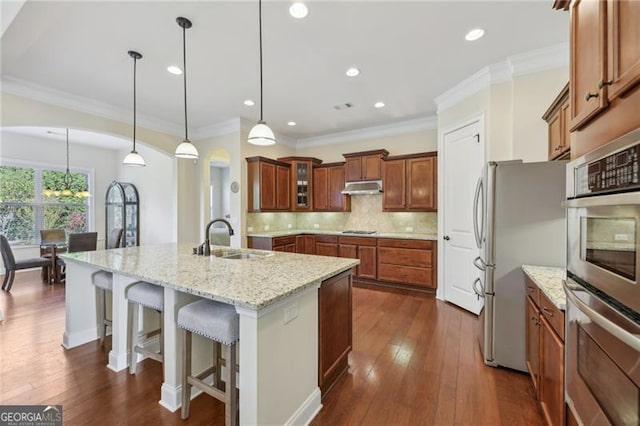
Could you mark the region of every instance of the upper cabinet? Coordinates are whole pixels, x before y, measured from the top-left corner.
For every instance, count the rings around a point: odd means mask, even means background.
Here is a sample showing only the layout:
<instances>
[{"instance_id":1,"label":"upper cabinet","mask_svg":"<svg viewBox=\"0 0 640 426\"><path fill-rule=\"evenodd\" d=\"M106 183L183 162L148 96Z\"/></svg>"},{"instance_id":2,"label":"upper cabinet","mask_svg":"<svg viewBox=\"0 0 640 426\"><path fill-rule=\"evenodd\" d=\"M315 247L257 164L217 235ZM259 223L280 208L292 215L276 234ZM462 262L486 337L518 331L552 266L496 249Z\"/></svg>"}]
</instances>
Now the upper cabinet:
<instances>
[{"instance_id":1,"label":"upper cabinet","mask_svg":"<svg viewBox=\"0 0 640 426\"><path fill-rule=\"evenodd\" d=\"M387 150L380 150L343 154L346 161L345 166L346 181L349 182L365 181L378 180L382 179L382 160L389 154Z\"/></svg>"},{"instance_id":2,"label":"upper cabinet","mask_svg":"<svg viewBox=\"0 0 640 426\"><path fill-rule=\"evenodd\" d=\"M278 158L278 161L290 164L291 177L290 181L291 187L291 211L312 211L313 185L313 167L320 165L323 161L316 158L302 157L285 157L283 158Z\"/></svg>"},{"instance_id":3,"label":"upper cabinet","mask_svg":"<svg viewBox=\"0 0 640 426\"><path fill-rule=\"evenodd\" d=\"M290 165L289 164L258 156L247 158L248 182L248 212L283 211L291 210L291 203Z\"/></svg>"},{"instance_id":4,"label":"upper cabinet","mask_svg":"<svg viewBox=\"0 0 640 426\"><path fill-rule=\"evenodd\" d=\"M437 211L437 152L388 157L383 162L383 211L417 211L432 212Z\"/></svg>"},{"instance_id":5,"label":"upper cabinet","mask_svg":"<svg viewBox=\"0 0 640 426\"><path fill-rule=\"evenodd\" d=\"M640 126L640 92L637 88L640 79L640 2L633 0L576 0L571 3L570 60L570 130L577 133L573 140L572 156L579 156Z\"/></svg>"},{"instance_id":6,"label":"upper cabinet","mask_svg":"<svg viewBox=\"0 0 640 426\"><path fill-rule=\"evenodd\" d=\"M351 200L349 195L345 195L341 193L345 185L345 163L342 162L338 163L329 163L313 168L313 207L314 211L325 211L342 212L351 211Z\"/></svg>"},{"instance_id":7,"label":"upper cabinet","mask_svg":"<svg viewBox=\"0 0 640 426\"><path fill-rule=\"evenodd\" d=\"M570 149L570 138L569 127L570 119L569 96L569 84L567 84L556 98L542 117L548 124L548 160L563 159L568 156Z\"/></svg>"}]
</instances>

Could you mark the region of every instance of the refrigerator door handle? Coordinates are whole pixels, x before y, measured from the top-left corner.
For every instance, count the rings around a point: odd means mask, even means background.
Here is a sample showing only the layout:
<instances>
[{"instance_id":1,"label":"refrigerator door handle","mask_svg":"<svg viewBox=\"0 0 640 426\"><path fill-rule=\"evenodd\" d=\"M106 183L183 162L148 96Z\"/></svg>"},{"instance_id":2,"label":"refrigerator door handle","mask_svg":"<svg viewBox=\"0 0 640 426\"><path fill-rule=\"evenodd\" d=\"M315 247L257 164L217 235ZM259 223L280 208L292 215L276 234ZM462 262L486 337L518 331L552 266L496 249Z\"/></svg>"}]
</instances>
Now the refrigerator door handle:
<instances>
[{"instance_id":1,"label":"refrigerator door handle","mask_svg":"<svg viewBox=\"0 0 640 426\"><path fill-rule=\"evenodd\" d=\"M480 278L476 278L472 285L472 288L475 294L476 294L479 300L480 297L484 298L484 290L482 287L478 288L478 286L476 285L481 284L479 285L482 286Z\"/></svg>"},{"instance_id":2,"label":"refrigerator door handle","mask_svg":"<svg viewBox=\"0 0 640 426\"><path fill-rule=\"evenodd\" d=\"M481 249L482 241L482 237L481 232L483 232L484 222L483 214L481 211L480 218L482 222L479 227L478 220L478 207L483 188L483 180L481 176L478 180L477 184L474 198L473 215L474 215L473 219L474 233L476 241L477 247ZM484 200L482 202L484 205Z\"/></svg>"}]
</instances>

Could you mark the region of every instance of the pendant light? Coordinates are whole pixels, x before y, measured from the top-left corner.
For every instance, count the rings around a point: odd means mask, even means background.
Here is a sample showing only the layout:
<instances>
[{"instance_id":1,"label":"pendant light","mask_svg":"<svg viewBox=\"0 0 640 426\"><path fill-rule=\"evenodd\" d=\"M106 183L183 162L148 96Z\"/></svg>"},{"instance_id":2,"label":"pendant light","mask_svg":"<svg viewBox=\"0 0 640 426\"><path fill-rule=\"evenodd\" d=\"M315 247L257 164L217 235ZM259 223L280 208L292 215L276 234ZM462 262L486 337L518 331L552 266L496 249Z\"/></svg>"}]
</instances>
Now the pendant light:
<instances>
[{"instance_id":1,"label":"pendant light","mask_svg":"<svg viewBox=\"0 0 640 426\"><path fill-rule=\"evenodd\" d=\"M134 166L143 167L146 165L144 160L142 156L136 151L136 68L137 60L142 58L141 54L135 51L128 51L128 54L133 60L134 65L133 70L133 118L133 147L130 153L126 155L123 161L123 164L129 166Z\"/></svg>"},{"instance_id":2,"label":"pendant light","mask_svg":"<svg viewBox=\"0 0 640 426\"><path fill-rule=\"evenodd\" d=\"M261 0L259 0L259 39L260 85L260 119L256 125L251 130L248 137L248 142L251 144L265 146L272 145L276 143L275 137L273 132L267 125L263 118L263 66L262 43L262 11Z\"/></svg>"},{"instance_id":3,"label":"pendant light","mask_svg":"<svg viewBox=\"0 0 640 426\"><path fill-rule=\"evenodd\" d=\"M189 19L182 17L178 17L176 20L178 24L183 30L183 70L184 92L184 104L185 126L185 139L177 148L174 155L179 158L193 159L197 159L199 156L198 152L195 146L189 141L188 136L187 105L187 90L186 77L187 73L186 64L186 29L191 28L193 23Z\"/></svg>"},{"instance_id":4,"label":"pendant light","mask_svg":"<svg viewBox=\"0 0 640 426\"><path fill-rule=\"evenodd\" d=\"M42 191L42 195L47 197L54 196L63 196L67 197L72 196L83 198L91 197L91 193L89 192L87 186L82 190L75 193L75 194L71 191L70 186L71 179L69 167L69 130L67 127L66 132L66 170L64 178L64 190L53 190L48 187ZM53 131L48 131L48 133L57 134L61 134Z\"/></svg>"}]
</instances>

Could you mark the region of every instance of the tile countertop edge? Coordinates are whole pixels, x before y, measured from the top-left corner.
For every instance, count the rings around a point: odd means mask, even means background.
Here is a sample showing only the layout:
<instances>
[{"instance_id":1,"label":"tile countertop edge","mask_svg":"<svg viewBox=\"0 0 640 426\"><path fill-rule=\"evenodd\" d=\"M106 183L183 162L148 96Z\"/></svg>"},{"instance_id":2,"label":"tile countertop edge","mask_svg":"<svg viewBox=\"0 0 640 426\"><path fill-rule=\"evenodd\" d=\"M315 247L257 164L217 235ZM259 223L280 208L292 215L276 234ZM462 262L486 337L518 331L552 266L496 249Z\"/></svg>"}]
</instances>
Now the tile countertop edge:
<instances>
[{"instance_id":1,"label":"tile countertop edge","mask_svg":"<svg viewBox=\"0 0 640 426\"><path fill-rule=\"evenodd\" d=\"M143 280L150 283L172 288L179 291L218 301L224 303L259 312L264 309L286 298L302 291L316 284L320 285L324 281L330 278L355 267L359 262L354 259L354 265L342 267L332 273L328 273L317 279L304 283L286 292L277 295L258 304L245 303L220 296L214 296L197 290L179 286L169 282L129 273L106 267L100 267L98 269L117 274L134 279ZM67 261L91 266L97 269L96 265L83 259L72 258L65 255L60 255Z\"/></svg>"},{"instance_id":2,"label":"tile countertop edge","mask_svg":"<svg viewBox=\"0 0 640 426\"><path fill-rule=\"evenodd\" d=\"M562 280L566 279L566 272L565 268L529 265L522 265L522 270L540 289L559 310L566 311L566 297L562 285Z\"/></svg>"},{"instance_id":3,"label":"tile countertop edge","mask_svg":"<svg viewBox=\"0 0 640 426\"><path fill-rule=\"evenodd\" d=\"M344 236L374 238L390 238L405 239L428 240L434 241L438 239L437 234L417 233L382 233L366 234L344 233L341 231L313 230L285 230L281 231L252 232L247 233L247 237L266 238L274 238L288 236L295 236L304 234L327 235Z\"/></svg>"}]
</instances>

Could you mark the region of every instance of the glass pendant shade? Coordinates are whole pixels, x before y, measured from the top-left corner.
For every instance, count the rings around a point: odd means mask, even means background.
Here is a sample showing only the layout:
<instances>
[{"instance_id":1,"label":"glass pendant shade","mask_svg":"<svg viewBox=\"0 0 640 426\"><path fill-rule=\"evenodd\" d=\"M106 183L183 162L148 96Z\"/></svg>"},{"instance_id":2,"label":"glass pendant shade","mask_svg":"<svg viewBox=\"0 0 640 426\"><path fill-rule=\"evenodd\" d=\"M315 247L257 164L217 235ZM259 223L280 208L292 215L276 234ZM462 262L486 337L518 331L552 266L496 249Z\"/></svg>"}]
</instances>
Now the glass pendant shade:
<instances>
[{"instance_id":1,"label":"glass pendant shade","mask_svg":"<svg viewBox=\"0 0 640 426\"><path fill-rule=\"evenodd\" d=\"M85 189L76 193L75 196L81 198L88 198L92 196L86 187Z\"/></svg>"},{"instance_id":2,"label":"glass pendant shade","mask_svg":"<svg viewBox=\"0 0 640 426\"><path fill-rule=\"evenodd\" d=\"M133 150L128 154L126 155L123 161L123 165L130 166L135 166L142 167L146 166L146 164L143 158L137 151Z\"/></svg>"},{"instance_id":3,"label":"glass pendant shade","mask_svg":"<svg viewBox=\"0 0 640 426\"><path fill-rule=\"evenodd\" d=\"M274 145L276 142L273 131L267 126L265 122L259 121L251 130L248 137L248 142L254 145L265 146Z\"/></svg>"},{"instance_id":4,"label":"glass pendant shade","mask_svg":"<svg viewBox=\"0 0 640 426\"><path fill-rule=\"evenodd\" d=\"M73 194L73 192L67 187L61 191L61 195L64 196L72 196Z\"/></svg>"},{"instance_id":5,"label":"glass pendant shade","mask_svg":"<svg viewBox=\"0 0 640 426\"><path fill-rule=\"evenodd\" d=\"M199 154L195 146L189 141L183 141L176 149L175 156L179 158L190 159L198 159Z\"/></svg>"},{"instance_id":6,"label":"glass pendant shade","mask_svg":"<svg viewBox=\"0 0 640 426\"><path fill-rule=\"evenodd\" d=\"M49 188L46 188L42 191L42 195L47 197L55 195L53 190Z\"/></svg>"}]
</instances>

